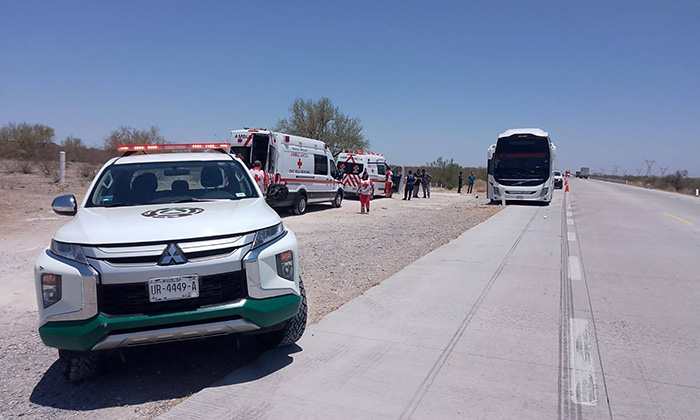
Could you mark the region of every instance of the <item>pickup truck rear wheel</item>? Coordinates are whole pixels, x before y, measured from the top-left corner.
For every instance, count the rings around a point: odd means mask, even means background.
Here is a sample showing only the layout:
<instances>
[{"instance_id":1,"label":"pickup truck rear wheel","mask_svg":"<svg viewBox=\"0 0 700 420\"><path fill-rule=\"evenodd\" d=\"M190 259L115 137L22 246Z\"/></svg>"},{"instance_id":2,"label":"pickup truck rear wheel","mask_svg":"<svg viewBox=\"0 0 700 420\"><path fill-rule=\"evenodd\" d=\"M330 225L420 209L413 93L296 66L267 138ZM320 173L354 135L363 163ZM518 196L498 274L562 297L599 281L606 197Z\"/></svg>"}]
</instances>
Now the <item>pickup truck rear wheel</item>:
<instances>
[{"instance_id":1,"label":"pickup truck rear wheel","mask_svg":"<svg viewBox=\"0 0 700 420\"><path fill-rule=\"evenodd\" d=\"M63 375L69 382L74 383L81 382L91 378L97 373L99 366L99 354L92 352L83 352L64 350L59 350L59 369Z\"/></svg>"},{"instance_id":2,"label":"pickup truck rear wheel","mask_svg":"<svg viewBox=\"0 0 700 420\"><path fill-rule=\"evenodd\" d=\"M271 347L281 347L293 344L301 338L305 330L307 319L307 302L305 290L303 283L300 278L299 284L301 299L301 304L299 310L296 315L286 321L283 327L279 330L255 336L265 345Z\"/></svg>"}]
</instances>

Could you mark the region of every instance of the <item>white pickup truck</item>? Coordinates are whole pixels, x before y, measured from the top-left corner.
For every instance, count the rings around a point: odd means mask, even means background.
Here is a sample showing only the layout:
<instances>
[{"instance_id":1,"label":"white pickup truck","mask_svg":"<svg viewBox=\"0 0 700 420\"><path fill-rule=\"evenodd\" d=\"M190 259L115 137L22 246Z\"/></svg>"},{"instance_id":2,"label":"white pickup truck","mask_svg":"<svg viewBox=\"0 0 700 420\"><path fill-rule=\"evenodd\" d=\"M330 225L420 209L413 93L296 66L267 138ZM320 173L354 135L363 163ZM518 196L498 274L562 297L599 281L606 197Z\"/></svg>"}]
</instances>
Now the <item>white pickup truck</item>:
<instances>
[{"instance_id":1,"label":"white pickup truck","mask_svg":"<svg viewBox=\"0 0 700 420\"><path fill-rule=\"evenodd\" d=\"M286 345L297 341L304 332L307 315L304 286L299 276L298 250L295 235L285 228L279 216L266 203L262 193L241 161L226 152L228 144L120 146L125 155L108 161L98 173L81 204L71 195L58 196L53 203L54 212L74 217L57 231L49 247L38 256L34 269L40 322L39 333L44 344L58 349L61 369L69 381L81 381L97 372L101 352L116 348L153 344L233 333L253 333L270 345ZM161 153L161 149L187 149L220 149L222 153L211 152Z\"/></svg>"}]
</instances>

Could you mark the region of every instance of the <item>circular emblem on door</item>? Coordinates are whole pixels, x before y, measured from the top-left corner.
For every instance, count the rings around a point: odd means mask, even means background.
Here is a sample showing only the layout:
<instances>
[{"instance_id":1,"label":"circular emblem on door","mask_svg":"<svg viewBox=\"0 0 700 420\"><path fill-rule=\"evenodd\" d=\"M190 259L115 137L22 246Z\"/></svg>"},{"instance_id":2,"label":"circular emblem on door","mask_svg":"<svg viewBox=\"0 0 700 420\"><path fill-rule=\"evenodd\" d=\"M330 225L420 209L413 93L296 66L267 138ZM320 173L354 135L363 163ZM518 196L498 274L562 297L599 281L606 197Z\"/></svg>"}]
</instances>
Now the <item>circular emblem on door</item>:
<instances>
[{"instance_id":1,"label":"circular emblem on door","mask_svg":"<svg viewBox=\"0 0 700 420\"><path fill-rule=\"evenodd\" d=\"M201 208L193 208L177 207L175 208L163 208L154 210L150 210L146 212L142 213L142 216L148 217L159 218L174 218L185 217L200 213L205 210Z\"/></svg>"}]
</instances>

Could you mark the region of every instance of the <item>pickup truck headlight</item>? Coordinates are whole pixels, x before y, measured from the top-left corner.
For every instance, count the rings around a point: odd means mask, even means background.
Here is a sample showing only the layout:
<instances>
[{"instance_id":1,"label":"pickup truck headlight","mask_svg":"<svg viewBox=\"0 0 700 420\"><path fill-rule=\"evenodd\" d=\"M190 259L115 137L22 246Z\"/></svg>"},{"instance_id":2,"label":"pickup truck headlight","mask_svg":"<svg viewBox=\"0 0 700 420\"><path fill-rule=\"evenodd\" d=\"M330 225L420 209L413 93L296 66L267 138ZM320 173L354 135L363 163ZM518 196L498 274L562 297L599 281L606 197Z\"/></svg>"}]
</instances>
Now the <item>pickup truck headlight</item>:
<instances>
[{"instance_id":1,"label":"pickup truck headlight","mask_svg":"<svg viewBox=\"0 0 700 420\"><path fill-rule=\"evenodd\" d=\"M50 247L50 251L56 255L67 259L85 264L87 264L86 258L80 245L71 244L59 242L52 239Z\"/></svg>"},{"instance_id":2,"label":"pickup truck headlight","mask_svg":"<svg viewBox=\"0 0 700 420\"><path fill-rule=\"evenodd\" d=\"M286 230L282 222L281 222L273 226L257 231L253 243L253 248L256 248L272 241L278 238L283 235Z\"/></svg>"},{"instance_id":3,"label":"pickup truck headlight","mask_svg":"<svg viewBox=\"0 0 700 420\"><path fill-rule=\"evenodd\" d=\"M44 308L47 308L59 301L62 296L62 279L61 275L46 273L41 274L41 280L43 303Z\"/></svg>"}]
</instances>

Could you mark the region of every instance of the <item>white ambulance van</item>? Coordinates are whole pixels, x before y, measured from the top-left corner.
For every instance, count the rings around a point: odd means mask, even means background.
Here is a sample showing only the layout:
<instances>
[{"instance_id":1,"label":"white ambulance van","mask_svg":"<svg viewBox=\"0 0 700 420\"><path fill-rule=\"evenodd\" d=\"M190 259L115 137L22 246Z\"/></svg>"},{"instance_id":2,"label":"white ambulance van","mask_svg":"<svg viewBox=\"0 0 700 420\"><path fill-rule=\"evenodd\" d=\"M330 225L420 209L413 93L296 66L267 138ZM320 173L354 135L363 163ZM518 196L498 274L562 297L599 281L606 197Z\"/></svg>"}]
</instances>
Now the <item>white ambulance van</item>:
<instances>
[{"instance_id":1,"label":"white ambulance van","mask_svg":"<svg viewBox=\"0 0 700 420\"><path fill-rule=\"evenodd\" d=\"M269 205L280 208L287 207L298 215L306 212L307 204L329 202L334 207L340 207L344 196L341 180L331 153L324 142L303 137L270 131L264 128L246 128L231 131L230 136L231 147L230 152L251 167L257 159L261 162L263 170L267 173L271 184L268 188L267 201Z\"/></svg>"},{"instance_id":2,"label":"white ambulance van","mask_svg":"<svg viewBox=\"0 0 700 420\"><path fill-rule=\"evenodd\" d=\"M388 195L386 192L386 172L389 167L385 157L382 154L370 152L353 150L345 150L337 156L337 168L342 177L343 188L346 194L350 194L357 195L357 190L360 184L360 180L363 173L367 172L374 185L374 190L372 194L372 198L376 195L387 197L391 197L394 191L399 191L400 183L403 178L403 167L399 166L391 168L392 174L392 187Z\"/></svg>"}]
</instances>

